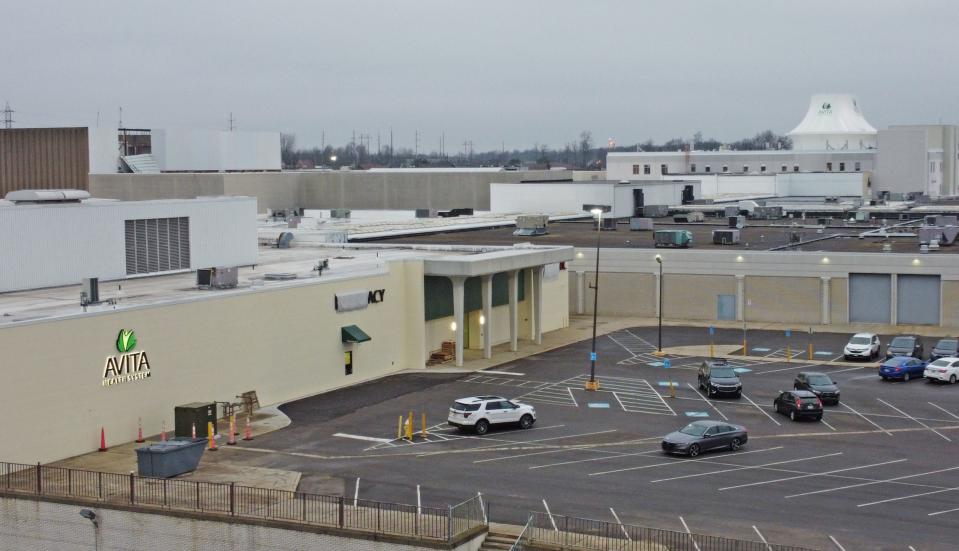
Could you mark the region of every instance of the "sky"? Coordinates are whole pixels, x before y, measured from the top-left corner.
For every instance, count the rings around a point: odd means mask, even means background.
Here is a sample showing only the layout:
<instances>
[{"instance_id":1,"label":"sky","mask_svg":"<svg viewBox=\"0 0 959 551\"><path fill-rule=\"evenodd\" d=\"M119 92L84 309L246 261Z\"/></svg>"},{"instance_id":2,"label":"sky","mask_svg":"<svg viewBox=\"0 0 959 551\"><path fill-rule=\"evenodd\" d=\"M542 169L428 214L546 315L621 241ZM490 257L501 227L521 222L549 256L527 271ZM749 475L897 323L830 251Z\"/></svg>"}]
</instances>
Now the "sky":
<instances>
[{"instance_id":1,"label":"sky","mask_svg":"<svg viewBox=\"0 0 959 551\"><path fill-rule=\"evenodd\" d=\"M955 0L622 0L488 0L481 2L445 0L316 1L256 0L79 1L0 0L0 102L10 102L16 126L96 126L116 126L121 105L124 127L228 129L231 111L238 129L295 133L298 147L349 143L354 131L388 143L391 127L395 147L413 147L418 132L420 150L436 150L445 131L446 152L454 154L469 140L475 151L543 145L558 149L589 129L597 143L611 138L621 145L702 134L729 142L768 129L785 134L802 119L813 93L853 93L873 126L945 122L959 123L959 74L955 60L959 3Z\"/></svg>"}]
</instances>

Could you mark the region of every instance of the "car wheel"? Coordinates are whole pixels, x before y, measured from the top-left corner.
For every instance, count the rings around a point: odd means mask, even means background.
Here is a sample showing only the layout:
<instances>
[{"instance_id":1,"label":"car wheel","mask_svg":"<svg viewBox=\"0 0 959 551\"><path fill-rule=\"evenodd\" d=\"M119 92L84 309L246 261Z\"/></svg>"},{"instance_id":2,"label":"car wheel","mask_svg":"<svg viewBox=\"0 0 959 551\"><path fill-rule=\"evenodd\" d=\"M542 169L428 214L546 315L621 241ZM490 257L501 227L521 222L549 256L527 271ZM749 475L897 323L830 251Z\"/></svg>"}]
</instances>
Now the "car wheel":
<instances>
[{"instance_id":1,"label":"car wheel","mask_svg":"<svg viewBox=\"0 0 959 551\"><path fill-rule=\"evenodd\" d=\"M742 395L742 391L738 391L734 396L735 399L741 399Z\"/></svg>"},{"instance_id":2,"label":"car wheel","mask_svg":"<svg viewBox=\"0 0 959 551\"><path fill-rule=\"evenodd\" d=\"M903 377L903 381L907 383L910 379L910 374L907 372L906 372Z\"/></svg>"},{"instance_id":3,"label":"car wheel","mask_svg":"<svg viewBox=\"0 0 959 551\"><path fill-rule=\"evenodd\" d=\"M483 435L487 433L489 429L489 422L484 419L480 419L482 420L477 421L474 427L475 433L479 435Z\"/></svg>"},{"instance_id":4,"label":"car wheel","mask_svg":"<svg viewBox=\"0 0 959 551\"><path fill-rule=\"evenodd\" d=\"M793 421L797 421L799 420L799 416L797 411L794 410L790 412L790 419Z\"/></svg>"},{"instance_id":5,"label":"car wheel","mask_svg":"<svg viewBox=\"0 0 959 551\"><path fill-rule=\"evenodd\" d=\"M533 426L534 421L533 417L528 414L524 414L520 420L520 427L524 429L528 429Z\"/></svg>"},{"instance_id":6,"label":"car wheel","mask_svg":"<svg viewBox=\"0 0 959 551\"><path fill-rule=\"evenodd\" d=\"M881 376L882 381L887 382L888 380L889 379L885 376Z\"/></svg>"},{"instance_id":7,"label":"car wheel","mask_svg":"<svg viewBox=\"0 0 959 551\"><path fill-rule=\"evenodd\" d=\"M733 451L738 451L742 446L741 440L738 438L734 438L731 443L729 448Z\"/></svg>"},{"instance_id":8,"label":"car wheel","mask_svg":"<svg viewBox=\"0 0 959 551\"><path fill-rule=\"evenodd\" d=\"M956 384L957 380L957 378L955 374L954 374L950 376L949 380L950 384Z\"/></svg>"},{"instance_id":9,"label":"car wheel","mask_svg":"<svg viewBox=\"0 0 959 551\"><path fill-rule=\"evenodd\" d=\"M697 444L691 444L688 449L688 456L691 457L696 457L699 455L701 450L699 445Z\"/></svg>"}]
</instances>

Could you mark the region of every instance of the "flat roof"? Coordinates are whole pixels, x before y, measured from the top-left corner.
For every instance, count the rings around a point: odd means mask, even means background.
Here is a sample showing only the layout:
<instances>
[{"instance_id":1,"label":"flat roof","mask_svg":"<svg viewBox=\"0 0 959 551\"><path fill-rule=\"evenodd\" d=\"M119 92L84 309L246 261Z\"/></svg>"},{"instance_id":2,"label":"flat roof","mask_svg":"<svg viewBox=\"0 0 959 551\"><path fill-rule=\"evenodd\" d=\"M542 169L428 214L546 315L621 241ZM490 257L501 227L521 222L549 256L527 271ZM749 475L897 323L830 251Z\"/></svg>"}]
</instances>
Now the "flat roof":
<instances>
[{"instance_id":1,"label":"flat roof","mask_svg":"<svg viewBox=\"0 0 959 551\"><path fill-rule=\"evenodd\" d=\"M463 232L404 236L380 240L379 243L449 245L456 244L509 246L519 243L531 243L537 245L586 247L596 247L596 225L590 220L549 223L547 236L513 236L513 228L496 228ZM671 217L655 219L655 229L685 229L693 233L692 249L767 251L772 248L788 244L791 222L786 220L747 221L747 227L741 230L741 239L738 245L717 245L712 243L712 229L729 229L727 223L721 223L713 218L704 223L673 223ZM880 226L865 223L842 225L837 221L820 232L815 219L808 219L805 226L795 228L801 235L803 241L835 236L828 239L785 250L872 253L882 254L885 240L880 238L858 238L858 234ZM601 244L602 248L654 248L653 231L629 231L629 224L619 223L616 231L602 231ZM919 254L918 237L892 237L888 239L893 253ZM959 254L959 243L953 246L943 246L929 255ZM915 232L916 228L904 228L902 232Z\"/></svg>"}]
</instances>

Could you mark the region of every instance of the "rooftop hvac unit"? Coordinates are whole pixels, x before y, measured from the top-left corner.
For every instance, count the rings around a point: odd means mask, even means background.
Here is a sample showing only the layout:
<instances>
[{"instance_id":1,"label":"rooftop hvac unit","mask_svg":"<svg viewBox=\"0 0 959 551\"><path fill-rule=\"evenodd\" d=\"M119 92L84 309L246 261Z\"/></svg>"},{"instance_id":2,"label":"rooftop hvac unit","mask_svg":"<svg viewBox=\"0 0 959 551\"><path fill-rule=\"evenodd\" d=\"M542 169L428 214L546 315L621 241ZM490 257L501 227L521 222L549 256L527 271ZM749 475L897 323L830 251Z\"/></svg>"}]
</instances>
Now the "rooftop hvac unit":
<instances>
[{"instance_id":1,"label":"rooftop hvac unit","mask_svg":"<svg viewBox=\"0 0 959 551\"><path fill-rule=\"evenodd\" d=\"M688 247L692 241L692 233L686 230L656 230L654 233L654 239L655 247L684 248Z\"/></svg>"},{"instance_id":2,"label":"rooftop hvac unit","mask_svg":"<svg viewBox=\"0 0 959 551\"><path fill-rule=\"evenodd\" d=\"M516 217L516 229L512 235L533 236L544 235L548 233L547 227L548 223L548 215L524 215Z\"/></svg>"},{"instance_id":3,"label":"rooftop hvac unit","mask_svg":"<svg viewBox=\"0 0 959 551\"><path fill-rule=\"evenodd\" d=\"M290 232L281 232L277 238L276 246L280 249L285 249L290 248L292 240L294 239L294 234Z\"/></svg>"},{"instance_id":4,"label":"rooftop hvac unit","mask_svg":"<svg viewBox=\"0 0 959 551\"><path fill-rule=\"evenodd\" d=\"M238 269L235 267L216 267L216 268L197 269L197 287L205 289L224 289L237 287L238 283Z\"/></svg>"},{"instance_id":5,"label":"rooftop hvac unit","mask_svg":"<svg viewBox=\"0 0 959 551\"><path fill-rule=\"evenodd\" d=\"M474 214L474 208L454 208L447 211L438 211L438 217L456 217L460 216L469 215L470 216Z\"/></svg>"},{"instance_id":6,"label":"rooftop hvac unit","mask_svg":"<svg viewBox=\"0 0 959 551\"><path fill-rule=\"evenodd\" d=\"M649 218L634 217L630 219L630 231L652 231L654 228L654 223L653 219Z\"/></svg>"},{"instance_id":7,"label":"rooftop hvac unit","mask_svg":"<svg viewBox=\"0 0 959 551\"><path fill-rule=\"evenodd\" d=\"M95 304L99 304L98 278L83 278L81 284L81 305L83 306Z\"/></svg>"},{"instance_id":8,"label":"rooftop hvac unit","mask_svg":"<svg viewBox=\"0 0 959 551\"><path fill-rule=\"evenodd\" d=\"M415 209L415 218L435 218L437 215L437 209L422 208L424 209Z\"/></svg>"},{"instance_id":9,"label":"rooftop hvac unit","mask_svg":"<svg viewBox=\"0 0 959 551\"><path fill-rule=\"evenodd\" d=\"M330 214L330 219L351 219L351 209L331 209Z\"/></svg>"},{"instance_id":10,"label":"rooftop hvac unit","mask_svg":"<svg viewBox=\"0 0 959 551\"><path fill-rule=\"evenodd\" d=\"M609 218L601 218L601 231L616 231L617 220L611 217Z\"/></svg>"},{"instance_id":11,"label":"rooftop hvac unit","mask_svg":"<svg viewBox=\"0 0 959 551\"><path fill-rule=\"evenodd\" d=\"M643 216L649 218L653 218L664 217L668 216L669 212L669 205L645 205L643 208Z\"/></svg>"},{"instance_id":12,"label":"rooftop hvac unit","mask_svg":"<svg viewBox=\"0 0 959 551\"><path fill-rule=\"evenodd\" d=\"M933 241L943 241L943 228L935 226L921 226L918 233L920 243L925 243L927 244Z\"/></svg>"},{"instance_id":13,"label":"rooftop hvac unit","mask_svg":"<svg viewBox=\"0 0 959 551\"><path fill-rule=\"evenodd\" d=\"M870 218L869 212L865 211L856 211L855 218L856 222L869 222Z\"/></svg>"},{"instance_id":14,"label":"rooftop hvac unit","mask_svg":"<svg viewBox=\"0 0 959 551\"><path fill-rule=\"evenodd\" d=\"M942 227L942 236L939 244L946 245L952 245L955 241L959 233L959 226L955 225L950 225Z\"/></svg>"},{"instance_id":15,"label":"rooftop hvac unit","mask_svg":"<svg viewBox=\"0 0 959 551\"><path fill-rule=\"evenodd\" d=\"M924 224L932 226L940 226L955 225L959 224L959 217L952 215L928 215L924 217Z\"/></svg>"},{"instance_id":16,"label":"rooftop hvac unit","mask_svg":"<svg viewBox=\"0 0 959 551\"><path fill-rule=\"evenodd\" d=\"M728 218L738 216L739 214L739 206L726 206L724 209L724 216Z\"/></svg>"},{"instance_id":17,"label":"rooftop hvac unit","mask_svg":"<svg viewBox=\"0 0 959 551\"><path fill-rule=\"evenodd\" d=\"M740 241L740 231L737 229L718 229L712 231L712 239L714 244L723 245L727 245L738 244Z\"/></svg>"},{"instance_id":18,"label":"rooftop hvac unit","mask_svg":"<svg viewBox=\"0 0 959 551\"><path fill-rule=\"evenodd\" d=\"M732 216L728 218L728 227L731 228L741 229L746 227L746 217L742 215L738 215L736 216Z\"/></svg>"},{"instance_id":19,"label":"rooftop hvac unit","mask_svg":"<svg viewBox=\"0 0 959 551\"><path fill-rule=\"evenodd\" d=\"M754 218L761 219L781 219L783 216L783 210L781 206L760 206L755 208L753 214Z\"/></svg>"},{"instance_id":20,"label":"rooftop hvac unit","mask_svg":"<svg viewBox=\"0 0 959 551\"><path fill-rule=\"evenodd\" d=\"M802 232L795 230L791 230L788 232L788 243L793 244L800 243L802 240Z\"/></svg>"}]
</instances>

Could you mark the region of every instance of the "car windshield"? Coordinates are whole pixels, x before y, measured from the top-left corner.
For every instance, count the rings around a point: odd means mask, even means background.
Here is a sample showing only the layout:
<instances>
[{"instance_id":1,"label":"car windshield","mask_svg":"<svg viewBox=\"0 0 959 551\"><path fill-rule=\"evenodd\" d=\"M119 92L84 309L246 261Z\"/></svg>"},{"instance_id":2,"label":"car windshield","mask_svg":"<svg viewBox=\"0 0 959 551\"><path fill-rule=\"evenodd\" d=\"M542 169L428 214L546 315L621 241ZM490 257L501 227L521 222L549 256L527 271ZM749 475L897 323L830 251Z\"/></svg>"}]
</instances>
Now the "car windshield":
<instances>
[{"instance_id":1,"label":"car windshield","mask_svg":"<svg viewBox=\"0 0 959 551\"><path fill-rule=\"evenodd\" d=\"M691 423L679 431L684 434L694 436L702 436L709 427L707 425L695 423Z\"/></svg>"},{"instance_id":2,"label":"car windshield","mask_svg":"<svg viewBox=\"0 0 959 551\"><path fill-rule=\"evenodd\" d=\"M942 350L956 351L959 347L959 340L944 339L937 342L936 348Z\"/></svg>"},{"instance_id":3,"label":"car windshield","mask_svg":"<svg viewBox=\"0 0 959 551\"><path fill-rule=\"evenodd\" d=\"M733 368L725 367L719 368L713 368L710 374L711 377L720 378L734 378L737 376Z\"/></svg>"},{"instance_id":4,"label":"car windshield","mask_svg":"<svg viewBox=\"0 0 959 551\"><path fill-rule=\"evenodd\" d=\"M870 338L866 337L861 337L855 336L850 339L849 344L860 345L867 345L871 342Z\"/></svg>"},{"instance_id":5,"label":"car windshield","mask_svg":"<svg viewBox=\"0 0 959 551\"><path fill-rule=\"evenodd\" d=\"M452 404L452 409L460 411L478 411L479 407L479 403L474 403L470 404L457 401Z\"/></svg>"},{"instance_id":6,"label":"car windshield","mask_svg":"<svg viewBox=\"0 0 959 551\"><path fill-rule=\"evenodd\" d=\"M935 361L928 365L935 367L949 367L953 360L949 360L941 359Z\"/></svg>"},{"instance_id":7,"label":"car windshield","mask_svg":"<svg viewBox=\"0 0 959 551\"><path fill-rule=\"evenodd\" d=\"M913 338L909 337L896 337L891 341L890 346L897 347L909 347L913 346Z\"/></svg>"},{"instance_id":8,"label":"car windshield","mask_svg":"<svg viewBox=\"0 0 959 551\"><path fill-rule=\"evenodd\" d=\"M809 383L815 385L832 385L833 383L829 377L825 375L810 375L808 378Z\"/></svg>"}]
</instances>

